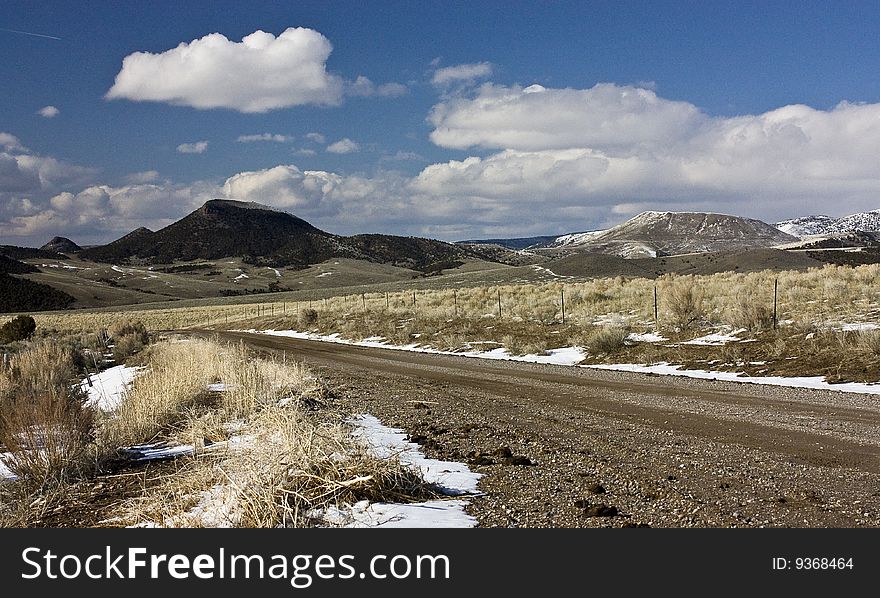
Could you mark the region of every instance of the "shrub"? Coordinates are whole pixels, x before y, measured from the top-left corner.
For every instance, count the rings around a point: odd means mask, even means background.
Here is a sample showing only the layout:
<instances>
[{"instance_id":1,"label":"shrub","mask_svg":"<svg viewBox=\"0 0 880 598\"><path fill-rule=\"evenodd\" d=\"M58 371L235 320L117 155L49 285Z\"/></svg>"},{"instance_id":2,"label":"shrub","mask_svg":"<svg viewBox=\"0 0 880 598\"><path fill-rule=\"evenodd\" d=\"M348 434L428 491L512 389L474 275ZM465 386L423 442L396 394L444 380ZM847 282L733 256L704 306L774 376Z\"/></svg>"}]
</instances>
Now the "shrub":
<instances>
[{"instance_id":1,"label":"shrub","mask_svg":"<svg viewBox=\"0 0 880 598\"><path fill-rule=\"evenodd\" d=\"M121 362L144 348L149 343L149 335L144 324L139 321L117 321L110 328L108 332L114 342L113 351L114 358L117 362Z\"/></svg>"},{"instance_id":2,"label":"shrub","mask_svg":"<svg viewBox=\"0 0 880 598\"><path fill-rule=\"evenodd\" d=\"M596 327L587 335L582 344L592 354L609 354L617 352L625 346L625 341L628 335L627 327L619 323L612 323L608 325Z\"/></svg>"},{"instance_id":3,"label":"shrub","mask_svg":"<svg viewBox=\"0 0 880 598\"><path fill-rule=\"evenodd\" d=\"M0 343L9 343L29 339L33 334L36 329L36 323L33 317L26 315L20 315L0 326Z\"/></svg>"},{"instance_id":4,"label":"shrub","mask_svg":"<svg viewBox=\"0 0 880 598\"><path fill-rule=\"evenodd\" d=\"M703 304L703 291L691 279L677 281L668 286L666 291L668 310L672 325L681 330L687 330L697 327L699 323L705 316Z\"/></svg>"},{"instance_id":5,"label":"shrub","mask_svg":"<svg viewBox=\"0 0 880 598\"><path fill-rule=\"evenodd\" d=\"M872 329L874 330L863 330L858 333L858 346L864 351L872 355L880 355L880 330Z\"/></svg>"},{"instance_id":6,"label":"shrub","mask_svg":"<svg viewBox=\"0 0 880 598\"><path fill-rule=\"evenodd\" d=\"M312 308L302 308L298 314L298 323L300 327L310 327L316 325L318 321L318 312Z\"/></svg>"},{"instance_id":7,"label":"shrub","mask_svg":"<svg viewBox=\"0 0 880 598\"><path fill-rule=\"evenodd\" d=\"M737 301L732 309L730 324L738 328L744 328L750 331L760 331L770 329L773 324L773 312L772 308L759 302L758 298L750 294L738 297Z\"/></svg>"}]
</instances>

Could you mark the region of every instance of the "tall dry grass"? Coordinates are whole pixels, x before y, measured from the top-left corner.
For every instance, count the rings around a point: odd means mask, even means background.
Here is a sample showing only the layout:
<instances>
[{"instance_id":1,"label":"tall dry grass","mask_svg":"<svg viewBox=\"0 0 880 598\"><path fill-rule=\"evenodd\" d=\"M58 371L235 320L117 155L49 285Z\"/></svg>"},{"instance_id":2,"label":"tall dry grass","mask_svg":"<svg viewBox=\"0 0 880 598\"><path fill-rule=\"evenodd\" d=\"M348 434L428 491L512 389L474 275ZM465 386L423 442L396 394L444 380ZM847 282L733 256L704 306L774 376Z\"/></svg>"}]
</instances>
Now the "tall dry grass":
<instances>
[{"instance_id":1,"label":"tall dry grass","mask_svg":"<svg viewBox=\"0 0 880 598\"><path fill-rule=\"evenodd\" d=\"M6 466L19 477L22 484L32 489L42 489L77 476L91 467L94 455L90 450L93 435L94 413L85 403L86 397L76 382L77 370L73 353L69 348L47 343L39 343L12 356L8 368L0 372L0 441L8 454L3 459Z\"/></svg>"}]
</instances>

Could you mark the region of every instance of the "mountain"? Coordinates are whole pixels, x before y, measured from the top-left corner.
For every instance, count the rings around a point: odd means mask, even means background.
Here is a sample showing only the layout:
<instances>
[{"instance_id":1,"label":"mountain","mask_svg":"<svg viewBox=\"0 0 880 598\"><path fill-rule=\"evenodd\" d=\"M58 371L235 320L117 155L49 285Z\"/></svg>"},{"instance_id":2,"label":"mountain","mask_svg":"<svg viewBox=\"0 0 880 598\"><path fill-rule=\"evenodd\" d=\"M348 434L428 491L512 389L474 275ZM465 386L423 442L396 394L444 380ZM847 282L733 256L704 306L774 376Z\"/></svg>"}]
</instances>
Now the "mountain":
<instances>
[{"instance_id":1,"label":"mountain","mask_svg":"<svg viewBox=\"0 0 880 598\"><path fill-rule=\"evenodd\" d=\"M721 214L692 212L658 212L650 211L642 213L619 225L595 234L587 234L573 242L567 243L566 247L629 258L645 257L748 248L769 247L798 240L773 226L758 220Z\"/></svg>"},{"instance_id":2,"label":"mountain","mask_svg":"<svg viewBox=\"0 0 880 598\"><path fill-rule=\"evenodd\" d=\"M449 263L462 257L475 257L474 252L442 241L385 235L338 236L321 230L294 215L255 203L221 199L214 199L173 224L154 232L144 229L139 229L109 244L83 250L80 258L101 262L139 264L169 264L176 261L213 260L228 257L241 257L245 262L258 265L304 267L334 258L344 257L398 265L426 271L435 270L437 264Z\"/></svg>"},{"instance_id":3,"label":"mountain","mask_svg":"<svg viewBox=\"0 0 880 598\"><path fill-rule=\"evenodd\" d=\"M82 250L82 247L81 247L69 239L65 237L56 236L40 248L41 250L64 254L76 253Z\"/></svg>"},{"instance_id":4,"label":"mountain","mask_svg":"<svg viewBox=\"0 0 880 598\"><path fill-rule=\"evenodd\" d=\"M775 226L784 232L800 238L821 235L831 235L840 233L880 231L880 210L875 210L853 214L840 218L835 218L823 215L814 215L778 222Z\"/></svg>"},{"instance_id":5,"label":"mountain","mask_svg":"<svg viewBox=\"0 0 880 598\"><path fill-rule=\"evenodd\" d=\"M829 227L837 220L833 218L825 215L814 215L781 221L775 224L776 228L790 235L800 238L813 235L819 235L825 233Z\"/></svg>"}]
</instances>

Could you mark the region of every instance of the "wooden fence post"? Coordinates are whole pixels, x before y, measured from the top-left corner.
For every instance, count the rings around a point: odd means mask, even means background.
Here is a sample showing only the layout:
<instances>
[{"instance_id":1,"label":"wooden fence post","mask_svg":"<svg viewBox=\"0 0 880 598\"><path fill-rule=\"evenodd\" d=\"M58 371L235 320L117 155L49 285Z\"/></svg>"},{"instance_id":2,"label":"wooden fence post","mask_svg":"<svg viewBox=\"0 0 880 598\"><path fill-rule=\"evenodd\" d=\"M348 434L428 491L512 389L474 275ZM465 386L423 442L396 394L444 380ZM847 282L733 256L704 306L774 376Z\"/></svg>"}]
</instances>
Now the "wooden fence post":
<instances>
[{"instance_id":1,"label":"wooden fence post","mask_svg":"<svg viewBox=\"0 0 880 598\"><path fill-rule=\"evenodd\" d=\"M774 281L774 290L773 313L773 329L776 330L778 321L777 301L778 295L778 277Z\"/></svg>"},{"instance_id":2,"label":"wooden fence post","mask_svg":"<svg viewBox=\"0 0 880 598\"><path fill-rule=\"evenodd\" d=\"M654 308L655 330L659 326L658 317L658 296L657 287L658 286L654 285L653 294L654 304Z\"/></svg>"},{"instance_id":3,"label":"wooden fence post","mask_svg":"<svg viewBox=\"0 0 880 598\"><path fill-rule=\"evenodd\" d=\"M565 306L564 285L561 290L561 303L562 321L563 326L565 323Z\"/></svg>"}]
</instances>

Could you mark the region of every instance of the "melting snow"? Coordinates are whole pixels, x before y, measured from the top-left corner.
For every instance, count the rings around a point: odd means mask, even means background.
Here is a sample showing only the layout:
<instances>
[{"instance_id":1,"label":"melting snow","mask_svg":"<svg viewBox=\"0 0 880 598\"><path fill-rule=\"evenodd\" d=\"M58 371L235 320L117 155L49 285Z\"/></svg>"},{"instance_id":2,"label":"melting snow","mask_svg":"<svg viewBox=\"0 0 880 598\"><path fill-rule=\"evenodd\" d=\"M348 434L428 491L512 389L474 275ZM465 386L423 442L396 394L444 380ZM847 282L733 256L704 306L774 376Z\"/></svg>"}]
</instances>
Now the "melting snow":
<instances>
[{"instance_id":1,"label":"melting snow","mask_svg":"<svg viewBox=\"0 0 880 598\"><path fill-rule=\"evenodd\" d=\"M748 376L741 373L699 370L686 370L677 365L671 365L667 363L660 363L652 365L622 364L597 364L586 366L595 369L599 369L681 376L693 378L727 381L811 389L873 394L880 394L880 384L856 383L831 384L825 381L822 376L806 377L757 376Z\"/></svg>"},{"instance_id":2,"label":"melting snow","mask_svg":"<svg viewBox=\"0 0 880 598\"><path fill-rule=\"evenodd\" d=\"M668 340L668 339L656 333L652 332L650 333L639 334L637 333L630 333L626 338L626 340L637 342L660 342Z\"/></svg>"},{"instance_id":3,"label":"melting snow","mask_svg":"<svg viewBox=\"0 0 880 598\"><path fill-rule=\"evenodd\" d=\"M324 272L322 273L317 275L316 278L318 278L332 275L332 272Z\"/></svg>"},{"instance_id":4,"label":"melting snow","mask_svg":"<svg viewBox=\"0 0 880 598\"><path fill-rule=\"evenodd\" d=\"M5 465L4 461L9 458L12 457L12 453L7 452L5 453L0 453L0 481L4 481L8 480L11 481L19 478Z\"/></svg>"},{"instance_id":5,"label":"melting snow","mask_svg":"<svg viewBox=\"0 0 880 598\"><path fill-rule=\"evenodd\" d=\"M681 344L692 345L719 346L732 342L743 342L737 335L745 331L745 329L739 329L728 333L714 333L710 334L684 342Z\"/></svg>"},{"instance_id":6,"label":"melting snow","mask_svg":"<svg viewBox=\"0 0 880 598\"><path fill-rule=\"evenodd\" d=\"M335 507L313 513L329 523L346 527L464 528L476 526L476 519L466 513L464 509L469 501L463 499L445 500L441 499L409 504L371 503L365 500L348 507ZM406 441L406 436L401 430L385 426L373 415L360 415L349 421L356 426L354 436L362 439L376 456L383 458L397 456L402 464L412 467L420 472L425 481L439 485L445 494L452 496L472 495L478 492L477 487L481 474L471 472L464 463L427 459L416 444Z\"/></svg>"},{"instance_id":7,"label":"melting snow","mask_svg":"<svg viewBox=\"0 0 880 598\"><path fill-rule=\"evenodd\" d=\"M111 411L117 408L124 397L129 385L134 378L143 368L118 365L103 371L96 375L91 375L80 383L83 391L88 393L87 405L94 407L103 411Z\"/></svg>"},{"instance_id":8,"label":"melting snow","mask_svg":"<svg viewBox=\"0 0 880 598\"><path fill-rule=\"evenodd\" d=\"M867 322L863 322L861 323L846 323L842 324L840 329L843 331L859 331L874 330L880 328L879 324Z\"/></svg>"}]
</instances>

